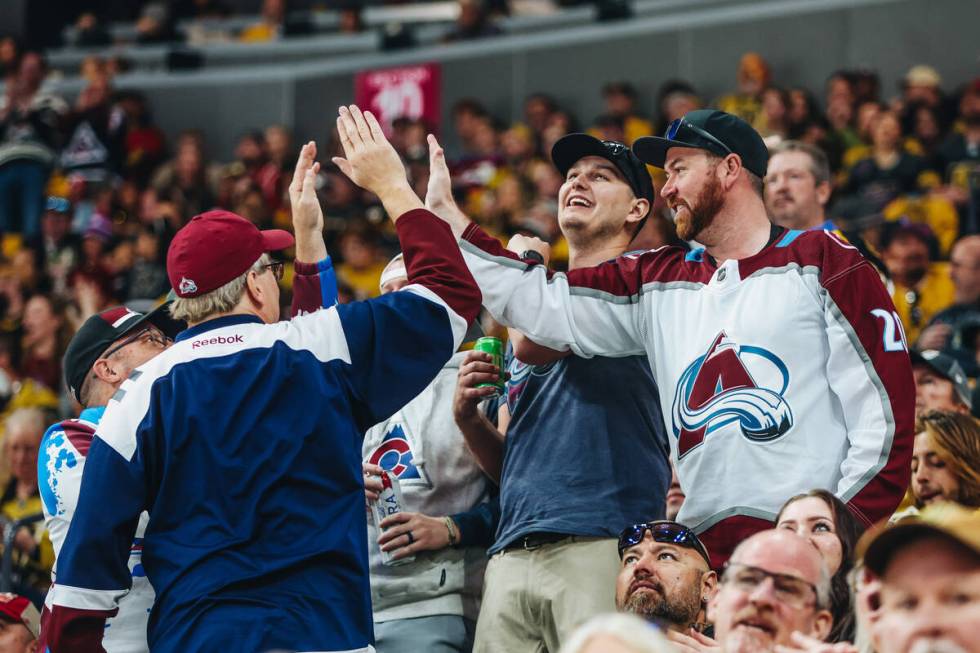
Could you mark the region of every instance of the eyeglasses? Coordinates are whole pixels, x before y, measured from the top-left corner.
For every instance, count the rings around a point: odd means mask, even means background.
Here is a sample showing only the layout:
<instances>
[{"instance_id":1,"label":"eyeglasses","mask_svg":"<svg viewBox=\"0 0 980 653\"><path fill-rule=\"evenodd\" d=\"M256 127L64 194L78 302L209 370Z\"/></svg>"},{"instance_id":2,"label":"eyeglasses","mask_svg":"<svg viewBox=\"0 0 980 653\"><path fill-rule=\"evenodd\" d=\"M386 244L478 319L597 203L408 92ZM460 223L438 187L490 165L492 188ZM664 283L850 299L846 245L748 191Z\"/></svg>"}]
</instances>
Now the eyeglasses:
<instances>
[{"instance_id":1,"label":"eyeglasses","mask_svg":"<svg viewBox=\"0 0 980 653\"><path fill-rule=\"evenodd\" d=\"M706 139L720 147L726 154L733 154L732 150L724 143L714 136L705 130L686 121L682 118L677 118L669 124L665 134L666 140L677 140L677 134L682 128L692 132Z\"/></svg>"},{"instance_id":2,"label":"eyeglasses","mask_svg":"<svg viewBox=\"0 0 980 653\"><path fill-rule=\"evenodd\" d=\"M773 573L760 568L735 563L727 566L722 576L722 582L728 584L742 592L749 593L753 592L768 579L772 579L774 593L778 600L793 608L804 608L809 606L811 593L816 602L818 598L817 589L815 585L797 577L785 574Z\"/></svg>"},{"instance_id":3,"label":"eyeglasses","mask_svg":"<svg viewBox=\"0 0 980 653\"><path fill-rule=\"evenodd\" d=\"M645 533L649 531L654 540L659 543L669 543L696 550L710 566L710 560L707 550L693 531L679 523L667 520L661 520L652 522L634 524L624 529L619 536L618 546L620 558L622 558L625 550L640 543L645 538Z\"/></svg>"},{"instance_id":4,"label":"eyeglasses","mask_svg":"<svg viewBox=\"0 0 980 653\"><path fill-rule=\"evenodd\" d=\"M138 341L148 344L152 344L164 349L174 341L151 327L146 327L121 341L118 345L106 351L102 354L101 358L107 358L125 347Z\"/></svg>"},{"instance_id":5,"label":"eyeglasses","mask_svg":"<svg viewBox=\"0 0 980 653\"><path fill-rule=\"evenodd\" d=\"M284 262L280 261L276 261L271 263L262 265L261 268L271 270L277 282L283 280L285 266Z\"/></svg>"}]
</instances>

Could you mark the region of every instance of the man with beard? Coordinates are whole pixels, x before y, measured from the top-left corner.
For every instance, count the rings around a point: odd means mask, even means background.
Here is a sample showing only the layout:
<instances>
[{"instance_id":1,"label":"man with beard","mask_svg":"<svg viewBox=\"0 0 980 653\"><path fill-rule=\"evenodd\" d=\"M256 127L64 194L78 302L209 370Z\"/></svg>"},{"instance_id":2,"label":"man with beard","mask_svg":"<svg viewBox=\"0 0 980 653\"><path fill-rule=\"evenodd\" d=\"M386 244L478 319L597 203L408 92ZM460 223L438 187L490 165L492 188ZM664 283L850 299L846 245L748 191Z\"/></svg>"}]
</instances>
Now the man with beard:
<instances>
[{"instance_id":1,"label":"man with beard","mask_svg":"<svg viewBox=\"0 0 980 653\"><path fill-rule=\"evenodd\" d=\"M704 245L691 251L665 247L558 274L519 258L465 218L438 212L462 238L463 257L482 290L484 305L500 323L516 328L537 344L587 357L646 354L655 374L680 481L688 495L677 519L691 526L712 553L712 567L719 568L744 537L770 527L785 497L817 487L833 490L867 526L893 513L908 486L913 427L914 389L907 350L894 306L872 265L853 247L829 231L788 231L770 223L761 192L769 154L759 134L743 121L722 111L693 111L670 125L664 138L643 137L633 147L639 159L665 168L668 178L661 194L674 212L678 236ZM584 218L596 211L594 194L563 187L559 206L574 204ZM511 250L530 249L531 239L515 238Z\"/></svg>"},{"instance_id":2,"label":"man with beard","mask_svg":"<svg viewBox=\"0 0 980 653\"><path fill-rule=\"evenodd\" d=\"M717 576L709 567L710 562L707 551L694 533L681 524L670 520L630 526L624 530L619 539L621 570L616 582L616 604L619 611L633 613L665 628L694 636L705 629L704 609L716 590Z\"/></svg>"},{"instance_id":3,"label":"man with beard","mask_svg":"<svg viewBox=\"0 0 980 653\"><path fill-rule=\"evenodd\" d=\"M709 603L708 618L714 623L716 640L721 653L768 653L779 650L794 650L799 637L821 640L829 633L833 619L829 610L830 578L819 552L811 543L792 532L784 530L772 530L755 534L737 547L723 575L718 591ZM668 633L680 651L685 653L715 650L691 638Z\"/></svg>"}]
</instances>

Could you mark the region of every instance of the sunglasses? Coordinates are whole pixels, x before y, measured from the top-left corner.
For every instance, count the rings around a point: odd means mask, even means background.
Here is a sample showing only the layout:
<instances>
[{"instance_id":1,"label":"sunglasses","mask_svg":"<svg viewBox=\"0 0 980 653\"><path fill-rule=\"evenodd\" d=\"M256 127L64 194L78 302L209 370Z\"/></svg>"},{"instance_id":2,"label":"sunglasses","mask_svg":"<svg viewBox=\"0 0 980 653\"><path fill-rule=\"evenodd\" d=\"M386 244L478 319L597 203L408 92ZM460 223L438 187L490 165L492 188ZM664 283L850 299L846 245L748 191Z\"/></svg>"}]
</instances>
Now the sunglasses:
<instances>
[{"instance_id":1,"label":"sunglasses","mask_svg":"<svg viewBox=\"0 0 980 653\"><path fill-rule=\"evenodd\" d=\"M677 134L683 129L693 133L711 142L721 148L726 155L734 153L727 145L705 130L690 123L681 118L677 118L669 124L665 134L666 140L677 140Z\"/></svg>"},{"instance_id":2,"label":"sunglasses","mask_svg":"<svg viewBox=\"0 0 980 653\"><path fill-rule=\"evenodd\" d=\"M625 550L642 542L648 530L655 542L675 544L687 548L693 549L699 553L710 566L710 560L707 550L692 530L681 524L667 520L662 520L651 522L634 524L624 529L619 536L618 546L620 558L622 558Z\"/></svg>"},{"instance_id":3,"label":"sunglasses","mask_svg":"<svg viewBox=\"0 0 980 653\"><path fill-rule=\"evenodd\" d=\"M284 262L280 261L276 261L262 266L263 269L268 269L272 271L274 275L277 282L282 280L284 275L284 270L285 266Z\"/></svg>"},{"instance_id":4,"label":"sunglasses","mask_svg":"<svg viewBox=\"0 0 980 653\"><path fill-rule=\"evenodd\" d=\"M138 341L148 344L153 344L163 349L173 342L172 339L149 327L147 327L138 331L134 334L122 340L119 344L103 353L100 358L107 358L125 347Z\"/></svg>"}]
</instances>

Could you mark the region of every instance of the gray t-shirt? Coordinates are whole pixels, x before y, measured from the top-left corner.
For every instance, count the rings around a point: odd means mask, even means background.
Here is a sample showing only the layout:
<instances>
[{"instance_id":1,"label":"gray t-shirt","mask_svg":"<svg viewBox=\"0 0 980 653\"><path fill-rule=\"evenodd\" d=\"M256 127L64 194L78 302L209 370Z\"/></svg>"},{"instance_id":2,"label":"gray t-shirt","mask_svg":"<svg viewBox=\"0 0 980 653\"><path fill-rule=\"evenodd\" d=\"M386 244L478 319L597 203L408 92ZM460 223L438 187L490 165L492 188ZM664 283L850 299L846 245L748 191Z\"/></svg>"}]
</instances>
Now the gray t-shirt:
<instances>
[{"instance_id":1,"label":"gray t-shirt","mask_svg":"<svg viewBox=\"0 0 980 653\"><path fill-rule=\"evenodd\" d=\"M507 432L500 491L501 517L491 555L521 537L534 532L565 533L571 535L616 537L626 525L665 517L665 495L670 481L669 452L657 389L647 360L641 356L587 359L570 356L546 366L528 366L515 359L508 348L506 366L511 375L505 398L512 417Z\"/></svg>"}]
</instances>

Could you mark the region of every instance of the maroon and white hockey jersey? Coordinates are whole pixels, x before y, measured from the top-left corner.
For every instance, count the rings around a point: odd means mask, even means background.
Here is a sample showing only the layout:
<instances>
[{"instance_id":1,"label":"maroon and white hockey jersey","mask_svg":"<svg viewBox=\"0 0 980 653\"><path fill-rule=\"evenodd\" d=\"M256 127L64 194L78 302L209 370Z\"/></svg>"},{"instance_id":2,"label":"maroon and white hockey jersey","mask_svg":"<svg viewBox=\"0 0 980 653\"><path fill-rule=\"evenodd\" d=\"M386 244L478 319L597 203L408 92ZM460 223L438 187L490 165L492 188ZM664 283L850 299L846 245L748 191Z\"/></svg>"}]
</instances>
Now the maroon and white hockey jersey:
<instances>
[{"instance_id":1,"label":"maroon and white hockey jersey","mask_svg":"<svg viewBox=\"0 0 980 653\"><path fill-rule=\"evenodd\" d=\"M560 274L522 261L473 224L460 241L464 258L483 292L483 303L497 321L519 330L538 343L586 357L646 354L658 383L668 434L686 500L677 519L698 531L719 566L748 534L770 527L780 506L792 495L819 487L834 491L867 526L892 514L908 486L913 433L914 385L901 322L877 272L856 249L828 231L784 232L755 256L716 264L702 251L668 247L625 256L601 265Z\"/></svg>"}]
</instances>

